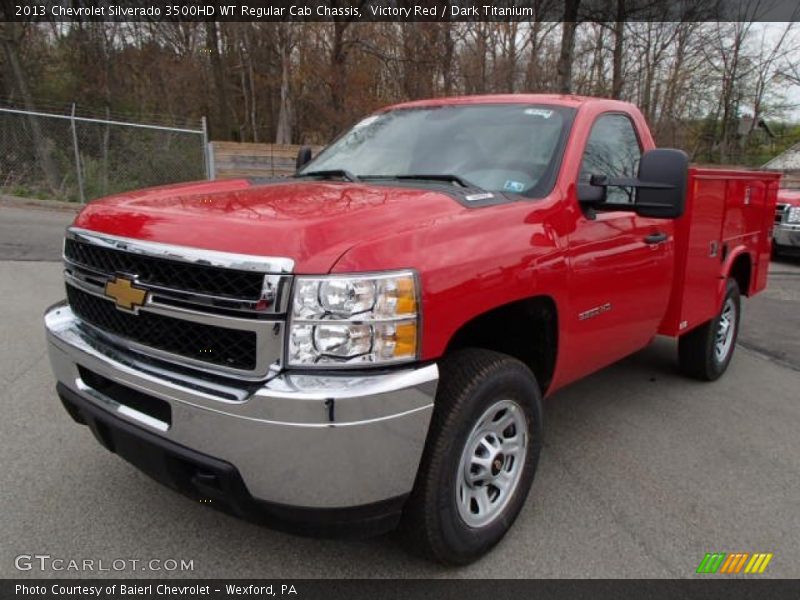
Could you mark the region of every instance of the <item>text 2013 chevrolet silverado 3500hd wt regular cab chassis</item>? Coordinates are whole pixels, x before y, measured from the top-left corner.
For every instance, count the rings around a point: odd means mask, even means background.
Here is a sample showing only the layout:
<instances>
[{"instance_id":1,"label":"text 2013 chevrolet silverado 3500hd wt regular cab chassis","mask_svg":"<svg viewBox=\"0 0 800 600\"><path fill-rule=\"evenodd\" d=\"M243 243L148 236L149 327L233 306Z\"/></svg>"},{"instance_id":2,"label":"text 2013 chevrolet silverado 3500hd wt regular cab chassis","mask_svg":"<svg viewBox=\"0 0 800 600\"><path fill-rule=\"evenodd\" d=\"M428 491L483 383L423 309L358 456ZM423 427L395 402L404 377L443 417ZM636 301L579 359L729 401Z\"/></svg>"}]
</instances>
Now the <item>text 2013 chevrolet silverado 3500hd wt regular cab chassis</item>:
<instances>
[{"instance_id":1,"label":"text 2013 chevrolet silverado 3500hd wt regular cab chassis","mask_svg":"<svg viewBox=\"0 0 800 600\"><path fill-rule=\"evenodd\" d=\"M242 516L326 533L383 532L398 524L418 549L444 562L461 563L475 559L501 539L527 499L542 444L542 397L645 346L658 334L678 337L680 367L691 376L713 381L726 370L735 346L742 296L765 288L779 176L774 174L689 168L683 152L656 149L640 111L625 102L564 96L515 95L430 100L394 106L363 119L306 165L307 152L300 152L296 178L273 181L228 180L179 185L122 194L87 205L68 230L64 250L67 302L51 307L45 317L51 359L64 405L75 420L88 425L101 443L165 484Z\"/></svg>"}]
</instances>

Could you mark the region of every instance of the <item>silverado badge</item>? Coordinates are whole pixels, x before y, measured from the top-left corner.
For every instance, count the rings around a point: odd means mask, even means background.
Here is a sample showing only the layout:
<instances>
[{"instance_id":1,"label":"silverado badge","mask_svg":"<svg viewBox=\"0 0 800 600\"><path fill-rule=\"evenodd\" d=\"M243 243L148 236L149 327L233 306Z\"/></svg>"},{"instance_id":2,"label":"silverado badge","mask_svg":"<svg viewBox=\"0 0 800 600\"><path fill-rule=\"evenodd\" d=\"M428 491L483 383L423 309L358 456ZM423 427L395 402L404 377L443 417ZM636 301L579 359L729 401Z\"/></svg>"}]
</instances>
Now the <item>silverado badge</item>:
<instances>
[{"instance_id":1,"label":"silverado badge","mask_svg":"<svg viewBox=\"0 0 800 600\"><path fill-rule=\"evenodd\" d=\"M147 294L146 290L134 286L134 280L120 276L116 276L106 283L104 290L106 296L113 299L117 307L124 310L135 312L138 308L144 304Z\"/></svg>"}]
</instances>

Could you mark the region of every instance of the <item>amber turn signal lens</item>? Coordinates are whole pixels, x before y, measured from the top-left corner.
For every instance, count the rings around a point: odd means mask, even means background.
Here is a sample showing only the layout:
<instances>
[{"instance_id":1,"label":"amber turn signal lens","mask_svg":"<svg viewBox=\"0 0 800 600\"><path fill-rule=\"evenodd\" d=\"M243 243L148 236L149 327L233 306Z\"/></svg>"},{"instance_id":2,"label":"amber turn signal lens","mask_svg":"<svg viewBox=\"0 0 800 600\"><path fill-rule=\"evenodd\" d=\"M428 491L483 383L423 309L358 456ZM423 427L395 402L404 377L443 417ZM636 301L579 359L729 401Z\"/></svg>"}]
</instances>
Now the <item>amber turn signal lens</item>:
<instances>
[{"instance_id":1,"label":"amber turn signal lens","mask_svg":"<svg viewBox=\"0 0 800 600\"><path fill-rule=\"evenodd\" d=\"M416 292L413 278L409 278L397 279L397 298L396 313L400 315L407 314L413 314L417 312Z\"/></svg>"},{"instance_id":2,"label":"amber turn signal lens","mask_svg":"<svg viewBox=\"0 0 800 600\"><path fill-rule=\"evenodd\" d=\"M417 322L398 325L396 328L395 339L395 347L394 358L402 358L415 356L417 352Z\"/></svg>"}]
</instances>

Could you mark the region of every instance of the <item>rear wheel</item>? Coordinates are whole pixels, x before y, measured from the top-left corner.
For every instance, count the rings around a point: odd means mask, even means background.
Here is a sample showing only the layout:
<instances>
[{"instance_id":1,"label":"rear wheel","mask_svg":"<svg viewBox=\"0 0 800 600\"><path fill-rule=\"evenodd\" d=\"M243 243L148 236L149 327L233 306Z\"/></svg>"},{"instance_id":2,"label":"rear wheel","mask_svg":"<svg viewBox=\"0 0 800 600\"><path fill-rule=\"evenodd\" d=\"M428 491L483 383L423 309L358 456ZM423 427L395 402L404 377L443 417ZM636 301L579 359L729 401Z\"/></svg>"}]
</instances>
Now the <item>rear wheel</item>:
<instances>
[{"instance_id":1,"label":"rear wheel","mask_svg":"<svg viewBox=\"0 0 800 600\"><path fill-rule=\"evenodd\" d=\"M489 351L469 349L456 352L440 361L441 375L432 422L414 490L406 508L402 532L414 551L448 564L466 564L478 558L499 542L513 523L523 506L533 479L541 446L541 394L533 373L521 362L507 355Z\"/></svg>"},{"instance_id":2,"label":"rear wheel","mask_svg":"<svg viewBox=\"0 0 800 600\"><path fill-rule=\"evenodd\" d=\"M716 380L726 371L733 354L738 334L740 315L740 292L735 279L728 279L727 288L720 312L715 318L679 338L679 364L682 372L688 376L707 381Z\"/></svg>"}]
</instances>

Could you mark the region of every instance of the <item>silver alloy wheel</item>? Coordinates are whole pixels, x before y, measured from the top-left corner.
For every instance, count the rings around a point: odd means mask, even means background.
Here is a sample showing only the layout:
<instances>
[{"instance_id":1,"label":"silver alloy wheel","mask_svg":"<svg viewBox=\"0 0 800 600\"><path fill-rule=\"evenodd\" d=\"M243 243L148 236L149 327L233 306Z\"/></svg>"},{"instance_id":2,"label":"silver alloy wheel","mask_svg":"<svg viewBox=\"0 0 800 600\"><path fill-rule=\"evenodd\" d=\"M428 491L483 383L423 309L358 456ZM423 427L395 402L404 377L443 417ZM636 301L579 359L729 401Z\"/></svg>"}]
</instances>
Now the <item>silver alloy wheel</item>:
<instances>
[{"instance_id":1,"label":"silver alloy wheel","mask_svg":"<svg viewBox=\"0 0 800 600\"><path fill-rule=\"evenodd\" d=\"M491 405L478 420L471 432L463 449L457 473L456 502L460 516L467 525L474 528L486 526L500 515L517 488L524 468L528 442L528 428L524 410L513 400L500 400Z\"/></svg>"},{"instance_id":2,"label":"silver alloy wheel","mask_svg":"<svg viewBox=\"0 0 800 600\"><path fill-rule=\"evenodd\" d=\"M728 298L725 303L721 314L719 318L718 325L715 337L715 357L718 363L723 363L730 352L733 342L736 325L736 306L732 298Z\"/></svg>"}]
</instances>

